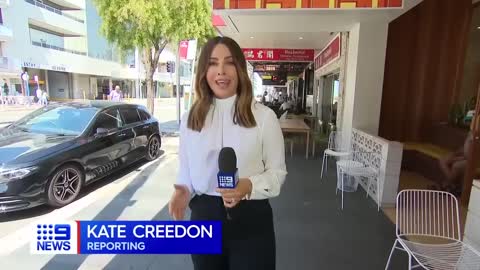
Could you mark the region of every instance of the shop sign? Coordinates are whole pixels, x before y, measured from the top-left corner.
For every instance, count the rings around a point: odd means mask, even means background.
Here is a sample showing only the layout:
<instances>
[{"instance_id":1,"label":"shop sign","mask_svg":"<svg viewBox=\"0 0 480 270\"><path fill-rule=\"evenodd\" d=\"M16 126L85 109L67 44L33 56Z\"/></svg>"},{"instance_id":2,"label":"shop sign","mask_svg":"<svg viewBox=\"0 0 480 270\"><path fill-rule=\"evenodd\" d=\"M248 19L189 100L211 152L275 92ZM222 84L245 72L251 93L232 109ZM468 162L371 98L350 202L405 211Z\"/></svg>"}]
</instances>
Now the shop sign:
<instances>
[{"instance_id":1,"label":"shop sign","mask_svg":"<svg viewBox=\"0 0 480 270\"><path fill-rule=\"evenodd\" d=\"M339 58L340 56L341 38L339 33L321 52L315 58L314 64L315 66L315 70L317 70L325 66L326 66Z\"/></svg>"},{"instance_id":2,"label":"shop sign","mask_svg":"<svg viewBox=\"0 0 480 270\"><path fill-rule=\"evenodd\" d=\"M304 62L312 62L314 59L314 49L287 49L249 48L243 48L243 52L247 61L273 61Z\"/></svg>"},{"instance_id":3,"label":"shop sign","mask_svg":"<svg viewBox=\"0 0 480 270\"><path fill-rule=\"evenodd\" d=\"M22 67L29 68L40 69L57 71L64 72L69 72L69 69L66 67L62 65L49 65L33 63L28 61L24 61L23 63L22 61Z\"/></svg>"}]
</instances>

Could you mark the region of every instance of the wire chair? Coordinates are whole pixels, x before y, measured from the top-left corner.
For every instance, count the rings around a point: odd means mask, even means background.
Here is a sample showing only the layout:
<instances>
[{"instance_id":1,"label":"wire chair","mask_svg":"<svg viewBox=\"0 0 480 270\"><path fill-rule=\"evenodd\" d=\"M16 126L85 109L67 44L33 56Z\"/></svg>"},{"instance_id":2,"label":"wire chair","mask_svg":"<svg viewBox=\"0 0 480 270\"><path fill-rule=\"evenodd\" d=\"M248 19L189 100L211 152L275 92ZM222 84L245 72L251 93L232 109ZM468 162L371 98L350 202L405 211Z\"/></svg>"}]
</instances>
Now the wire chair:
<instances>
[{"instance_id":1,"label":"wire chair","mask_svg":"<svg viewBox=\"0 0 480 270\"><path fill-rule=\"evenodd\" d=\"M345 157L350 155L350 153L343 144L344 140L341 131L332 131L329 136L329 138L327 148L324 152L323 159L322 158L321 178L322 180L324 169L328 172L328 160L329 156L338 158L342 157Z\"/></svg>"},{"instance_id":2,"label":"wire chair","mask_svg":"<svg viewBox=\"0 0 480 270\"><path fill-rule=\"evenodd\" d=\"M295 134L288 134L288 133L284 135L285 149L287 151L289 147L290 151L290 157L293 157L293 152L294 144L300 141L297 135Z\"/></svg>"},{"instance_id":3,"label":"wire chair","mask_svg":"<svg viewBox=\"0 0 480 270\"><path fill-rule=\"evenodd\" d=\"M342 195L342 210L344 206L344 197L345 185L344 187L345 180L344 176L349 176L355 178L355 185L358 185L357 179L363 177L367 178L368 180L366 187L366 194L367 198L374 181L376 184L376 190L378 209L379 212L381 201L381 190L379 176L379 169L381 162L381 156L379 153L359 151L355 151L350 155L347 158L337 161L337 179L336 194L340 188Z\"/></svg>"},{"instance_id":4,"label":"wire chair","mask_svg":"<svg viewBox=\"0 0 480 270\"><path fill-rule=\"evenodd\" d=\"M410 189L401 191L397 196L396 223L396 239L389 256L385 269L388 269L393 254L396 249L402 250L408 253L409 261L409 269L420 267L427 269L437 269L441 270L454 269L480 269L480 253L470 246L461 241L458 201L451 193L440 191Z\"/></svg>"}]
</instances>

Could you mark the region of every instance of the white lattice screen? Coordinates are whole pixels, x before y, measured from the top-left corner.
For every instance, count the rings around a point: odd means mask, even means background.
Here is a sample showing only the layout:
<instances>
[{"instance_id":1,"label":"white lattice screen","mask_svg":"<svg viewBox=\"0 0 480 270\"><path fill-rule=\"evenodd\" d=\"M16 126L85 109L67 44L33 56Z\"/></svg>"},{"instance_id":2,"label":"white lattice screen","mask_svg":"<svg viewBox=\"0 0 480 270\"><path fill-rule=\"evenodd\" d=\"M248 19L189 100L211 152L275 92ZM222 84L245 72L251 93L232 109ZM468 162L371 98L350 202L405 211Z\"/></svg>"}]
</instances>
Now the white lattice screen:
<instances>
[{"instance_id":1,"label":"white lattice screen","mask_svg":"<svg viewBox=\"0 0 480 270\"><path fill-rule=\"evenodd\" d=\"M390 204L395 202L395 197L397 193L400 171L403 145L399 143L386 140L380 137L371 135L362 131L352 128L351 147L354 152L375 153L374 155L361 155L357 157L359 160L368 164L379 171L380 191L381 202ZM369 195L373 200L377 202L377 188L376 184L370 188ZM359 182L362 187L366 190L367 188L367 179L363 178Z\"/></svg>"}]
</instances>

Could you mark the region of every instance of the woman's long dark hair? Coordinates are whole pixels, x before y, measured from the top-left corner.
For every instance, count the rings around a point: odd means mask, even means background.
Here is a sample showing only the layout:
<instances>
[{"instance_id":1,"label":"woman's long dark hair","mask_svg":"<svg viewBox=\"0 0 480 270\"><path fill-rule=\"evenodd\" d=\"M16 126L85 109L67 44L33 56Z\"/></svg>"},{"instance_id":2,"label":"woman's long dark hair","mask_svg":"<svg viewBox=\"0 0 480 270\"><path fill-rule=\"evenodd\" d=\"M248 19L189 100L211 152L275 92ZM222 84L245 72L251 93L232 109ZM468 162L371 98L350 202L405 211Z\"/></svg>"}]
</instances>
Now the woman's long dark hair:
<instances>
[{"instance_id":1,"label":"woman's long dark hair","mask_svg":"<svg viewBox=\"0 0 480 270\"><path fill-rule=\"evenodd\" d=\"M253 96L252 84L248 76L246 61L240 46L232 39L227 37L216 37L209 40L202 49L199 59L197 72L195 82L195 101L188 116L188 128L198 131L201 131L204 126L207 115L214 98L214 94L208 84L206 76L209 66L210 57L214 49L218 44L226 45L232 55L233 61L235 65L239 81L237 91L237 95L235 103L235 109L233 119L234 123L248 128L257 126L251 107Z\"/></svg>"}]
</instances>

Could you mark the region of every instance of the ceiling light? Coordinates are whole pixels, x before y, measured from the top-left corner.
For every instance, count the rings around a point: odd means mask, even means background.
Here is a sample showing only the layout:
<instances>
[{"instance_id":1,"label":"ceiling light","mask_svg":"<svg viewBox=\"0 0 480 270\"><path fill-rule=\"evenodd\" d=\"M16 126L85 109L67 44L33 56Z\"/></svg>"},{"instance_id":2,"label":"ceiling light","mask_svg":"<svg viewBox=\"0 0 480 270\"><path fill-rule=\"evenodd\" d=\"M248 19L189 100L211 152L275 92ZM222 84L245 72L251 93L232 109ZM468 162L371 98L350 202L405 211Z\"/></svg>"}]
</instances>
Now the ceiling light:
<instances>
[{"instance_id":1,"label":"ceiling light","mask_svg":"<svg viewBox=\"0 0 480 270\"><path fill-rule=\"evenodd\" d=\"M299 37L300 40L304 39L302 38L304 37Z\"/></svg>"},{"instance_id":2,"label":"ceiling light","mask_svg":"<svg viewBox=\"0 0 480 270\"><path fill-rule=\"evenodd\" d=\"M251 36L250 39L253 39L255 37Z\"/></svg>"},{"instance_id":3,"label":"ceiling light","mask_svg":"<svg viewBox=\"0 0 480 270\"><path fill-rule=\"evenodd\" d=\"M480 26L479 26L476 28L480 30Z\"/></svg>"}]
</instances>

